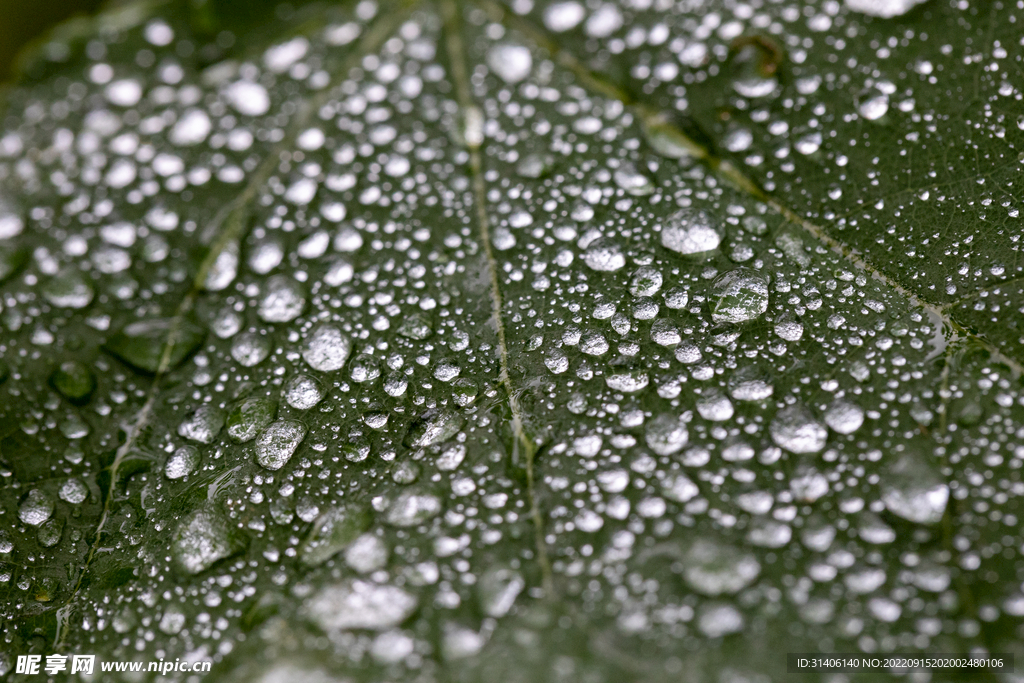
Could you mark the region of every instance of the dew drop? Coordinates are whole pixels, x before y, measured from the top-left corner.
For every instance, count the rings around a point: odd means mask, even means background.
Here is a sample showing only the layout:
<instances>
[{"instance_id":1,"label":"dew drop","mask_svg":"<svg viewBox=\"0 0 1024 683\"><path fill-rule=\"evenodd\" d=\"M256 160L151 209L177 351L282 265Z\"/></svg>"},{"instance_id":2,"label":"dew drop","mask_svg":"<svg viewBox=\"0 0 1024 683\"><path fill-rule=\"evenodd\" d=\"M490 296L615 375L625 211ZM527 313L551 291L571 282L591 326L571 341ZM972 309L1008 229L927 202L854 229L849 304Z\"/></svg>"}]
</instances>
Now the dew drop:
<instances>
[{"instance_id":1,"label":"dew drop","mask_svg":"<svg viewBox=\"0 0 1024 683\"><path fill-rule=\"evenodd\" d=\"M200 455L199 451L196 447L189 445L185 445L175 450L173 454L167 460L164 471L167 478L173 480L182 478L190 474L196 470L200 462Z\"/></svg>"},{"instance_id":2,"label":"dew drop","mask_svg":"<svg viewBox=\"0 0 1024 683\"><path fill-rule=\"evenodd\" d=\"M263 296L259 303L257 311L260 318L266 322L273 323L282 323L289 322L301 315L306 305L306 293L303 285L290 277L278 275L270 278L267 282Z\"/></svg>"},{"instance_id":3,"label":"dew drop","mask_svg":"<svg viewBox=\"0 0 1024 683\"><path fill-rule=\"evenodd\" d=\"M786 407L779 411L770 424L769 429L773 441L780 447L795 454L812 453L821 451L825 446L828 434L825 426L818 421L808 408L800 404L795 404Z\"/></svg>"},{"instance_id":4,"label":"dew drop","mask_svg":"<svg viewBox=\"0 0 1024 683\"><path fill-rule=\"evenodd\" d=\"M661 414L648 422L645 433L645 442L652 451L659 455L671 455L681 451L688 441L688 432L685 424L672 414Z\"/></svg>"},{"instance_id":5,"label":"dew drop","mask_svg":"<svg viewBox=\"0 0 1024 683\"><path fill-rule=\"evenodd\" d=\"M246 546L245 540L225 515L215 508L205 508L187 515L178 526L172 539L171 548L175 564L182 570L189 574L198 574L220 561L241 552Z\"/></svg>"},{"instance_id":6,"label":"dew drop","mask_svg":"<svg viewBox=\"0 0 1024 683\"><path fill-rule=\"evenodd\" d=\"M226 420L228 436L237 443L244 443L256 438L257 434L273 421L277 410L276 402L264 397L250 397L241 401L229 414Z\"/></svg>"},{"instance_id":7,"label":"dew drop","mask_svg":"<svg viewBox=\"0 0 1024 683\"><path fill-rule=\"evenodd\" d=\"M488 53L487 58L488 67L500 78L507 83L514 84L522 81L528 77L532 68L532 56L528 48L521 45L506 43L501 43L492 47Z\"/></svg>"},{"instance_id":8,"label":"dew drop","mask_svg":"<svg viewBox=\"0 0 1024 683\"><path fill-rule=\"evenodd\" d=\"M695 541L685 553L682 574L684 581L694 590L703 595L716 596L737 593L752 583L760 574L761 566L752 554L725 542L714 538L705 538Z\"/></svg>"},{"instance_id":9,"label":"dew drop","mask_svg":"<svg viewBox=\"0 0 1024 683\"><path fill-rule=\"evenodd\" d=\"M663 246L675 252L685 255L694 255L703 254L717 249L723 237L712 224L711 218L706 212L689 208L685 208L670 216L662 225L660 239Z\"/></svg>"},{"instance_id":10,"label":"dew drop","mask_svg":"<svg viewBox=\"0 0 1024 683\"><path fill-rule=\"evenodd\" d=\"M306 434L306 427L302 423L291 420L280 420L269 425L265 431L257 437L255 447L256 459L259 464L269 470L277 470L282 468L290 459L302 442Z\"/></svg>"},{"instance_id":11,"label":"dew drop","mask_svg":"<svg viewBox=\"0 0 1024 683\"><path fill-rule=\"evenodd\" d=\"M906 520L920 524L935 524L941 521L945 512L950 493L949 487L936 471L921 458L912 454L907 454L900 457L888 470L887 476L883 480L882 501L890 512Z\"/></svg>"},{"instance_id":12,"label":"dew drop","mask_svg":"<svg viewBox=\"0 0 1024 683\"><path fill-rule=\"evenodd\" d=\"M624 267L626 263L626 259L621 247L609 238L599 238L587 247L583 255L583 259L587 266L596 271L603 272L609 272L616 271Z\"/></svg>"},{"instance_id":13,"label":"dew drop","mask_svg":"<svg viewBox=\"0 0 1024 683\"><path fill-rule=\"evenodd\" d=\"M769 300L768 283L764 276L756 271L746 268L739 268L722 274L714 280L711 287L709 304L713 321L717 323L743 323L757 318L766 312Z\"/></svg>"},{"instance_id":14,"label":"dew drop","mask_svg":"<svg viewBox=\"0 0 1024 683\"><path fill-rule=\"evenodd\" d=\"M39 526L51 518L55 509L55 502L50 494L37 487L29 491L22 500L18 509L19 519L24 523L31 526Z\"/></svg>"}]
</instances>

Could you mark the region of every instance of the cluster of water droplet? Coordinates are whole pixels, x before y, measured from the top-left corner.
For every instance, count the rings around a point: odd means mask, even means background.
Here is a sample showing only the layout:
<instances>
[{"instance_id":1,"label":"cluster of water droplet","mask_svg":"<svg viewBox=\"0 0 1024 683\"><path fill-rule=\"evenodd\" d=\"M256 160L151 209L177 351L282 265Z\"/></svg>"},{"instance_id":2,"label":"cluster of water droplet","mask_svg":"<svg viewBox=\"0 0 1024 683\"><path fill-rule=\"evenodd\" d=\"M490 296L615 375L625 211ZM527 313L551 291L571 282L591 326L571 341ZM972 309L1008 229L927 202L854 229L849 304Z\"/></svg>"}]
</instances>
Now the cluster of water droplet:
<instances>
[{"instance_id":1,"label":"cluster of water droplet","mask_svg":"<svg viewBox=\"0 0 1024 683\"><path fill-rule=\"evenodd\" d=\"M1019 629L1020 590L964 606L964 586L1014 573L1020 545L1014 502L1020 495L1019 399L1003 367L966 357L960 374L942 370L943 330L911 301L687 158L672 121L661 129L622 102L593 94L513 31L471 12L464 30L474 64L469 85L480 111L459 111L439 19L426 11L399 25L378 49L358 54L376 7L363 1L324 29L280 42L253 59L204 67L185 23L155 19L88 44L79 72L10 95L20 117L0 138L0 281L3 299L0 392L24 409L0 425L5 488L0 549L7 621L68 604L67 641L130 657L211 657L229 662L241 680L333 679L316 662L324 652L336 669L443 680L447 663L530 675L557 665L567 678L611 680L639 639L669 675L683 650L747 648L777 629L816 650L823 642L866 651L925 650L951 633L973 640L988 622ZM728 64L749 116L785 142L772 157L785 166L790 146L814 159L826 132L811 122L799 136L759 103L792 86L776 72L771 42L735 41L749 26L829 28L854 19L834 2L808 17L716 10L647 23L665 3L584 4L561 0L513 7L557 35L580 31L611 55L636 55L632 75L655 100L666 92L684 110L686 70ZM864 122L882 122L896 86L874 74L855 104ZM755 169L769 166L753 130L735 123L723 143ZM571 642L568 626L607 635L607 649ZM483 191L478 193L466 144L481 143ZM808 74L793 85L807 99L822 85ZM547 567L537 542L549 558L555 594L542 599ZM850 1L848 8L877 15L898 13ZM14 626L5 631L12 649L28 645Z\"/></svg>"}]
</instances>

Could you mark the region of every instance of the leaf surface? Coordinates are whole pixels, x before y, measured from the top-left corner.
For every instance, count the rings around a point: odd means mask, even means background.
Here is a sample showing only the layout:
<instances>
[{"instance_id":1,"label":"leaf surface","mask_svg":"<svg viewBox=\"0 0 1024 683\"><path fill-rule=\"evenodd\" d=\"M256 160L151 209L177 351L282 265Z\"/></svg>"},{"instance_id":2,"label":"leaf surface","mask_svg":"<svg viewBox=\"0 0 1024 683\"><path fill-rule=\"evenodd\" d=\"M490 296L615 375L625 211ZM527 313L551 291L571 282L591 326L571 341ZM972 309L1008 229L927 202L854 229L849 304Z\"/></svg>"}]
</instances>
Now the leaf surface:
<instances>
[{"instance_id":1,"label":"leaf surface","mask_svg":"<svg viewBox=\"0 0 1024 683\"><path fill-rule=\"evenodd\" d=\"M78 39L54 37L11 91L0 136L0 456L3 468L0 540L5 673L20 654L97 653L101 661L212 660L212 680L785 680L786 652L1021 653L1021 386L1015 181L1019 132L1017 9L930 1L891 17L865 16L862 2L751 6L723 3L446 2L307 6L253 32L211 34L184 5L140 5L102 16Z\"/></svg>"}]
</instances>

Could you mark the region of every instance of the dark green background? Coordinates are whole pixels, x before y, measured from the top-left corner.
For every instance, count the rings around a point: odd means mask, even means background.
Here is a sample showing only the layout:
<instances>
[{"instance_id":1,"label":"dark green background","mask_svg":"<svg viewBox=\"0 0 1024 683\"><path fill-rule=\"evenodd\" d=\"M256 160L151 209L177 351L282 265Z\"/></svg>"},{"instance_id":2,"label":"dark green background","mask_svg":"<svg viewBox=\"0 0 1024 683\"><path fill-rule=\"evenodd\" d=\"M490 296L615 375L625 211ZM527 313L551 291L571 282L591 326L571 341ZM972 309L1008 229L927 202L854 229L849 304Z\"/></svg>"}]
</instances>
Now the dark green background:
<instances>
[{"instance_id":1,"label":"dark green background","mask_svg":"<svg viewBox=\"0 0 1024 683\"><path fill-rule=\"evenodd\" d=\"M15 59L22 48L30 42L42 35L54 25L75 15L93 12L101 5L102 0L0 0L0 82L10 80Z\"/></svg>"}]
</instances>

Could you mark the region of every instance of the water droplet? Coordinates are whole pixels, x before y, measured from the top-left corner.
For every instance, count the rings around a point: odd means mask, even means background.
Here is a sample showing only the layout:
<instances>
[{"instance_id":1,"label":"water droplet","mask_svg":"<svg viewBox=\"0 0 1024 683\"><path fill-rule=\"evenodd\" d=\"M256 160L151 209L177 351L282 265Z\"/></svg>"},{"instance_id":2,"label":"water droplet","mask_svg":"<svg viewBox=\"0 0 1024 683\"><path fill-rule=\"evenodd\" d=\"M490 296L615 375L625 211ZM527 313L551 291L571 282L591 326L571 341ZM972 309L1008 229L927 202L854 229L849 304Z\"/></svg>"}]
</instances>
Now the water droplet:
<instances>
[{"instance_id":1,"label":"water droplet","mask_svg":"<svg viewBox=\"0 0 1024 683\"><path fill-rule=\"evenodd\" d=\"M742 323L755 319L766 312L769 300L768 283L764 276L756 271L746 268L739 268L722 274L714 280L711 287L709 304L713 321L717 323Z\"/></svg>"},{"instance_id":2,"label":"water droplet","mask_svg":"<svg viewBox=\"0 0 1024 683\"><path fill-rule=\"evenodd\" d=\"M275 470L281 469L290 459L302 442L306 434L306 427L302 423L291 420L280 420L269 425L265 431L257 438L255 446L257 462L266 469Z\"/></svg>"},{"instance_id":3,"label":"water droplet","mask_svg":"<svg viewBox=\"0 0 1024 683\"><path fill-rule=\"evenodd\" d=\"M175 145L190 146L202 143L212 130L212 124L207 113L199 109L192 109L187 111L180 117L171 130L169 137L170 142Z\"/></svg>"},{"instance_id":4,"label":"water droplet","mask_svg":"<svg viewBox=\"0 0 1024 683\"><path fill-rule=\"evenodd\" d=\"M627 393L639 392L649 385L649 374L641 368L635 367L631 358L621 357L612 361L605 377L606 384L611 389Z\"/></svg>"},{"instance_id":5,"label":"water droplet","mask_svg":"<svg viewBox=\"0 0 1024 683\"><path fill-rule=\"evenodd\" d=\"M392 526L403 528L416 526L437 516L441 512L443 505L441 498L427 489L411 488L401 492L388 507L384 518L387 523Z\"/></svg>"},{"instance_id":6,"label":"water droplet","mask_svg":"<svg viewBox=\"0 0 1024 683\"><path fill-rule=\"evenodd\" d=\"M202 572L217 562L241 552L246 547L246 540L238 531L230 520L220 510L213 508L205 508L187 515L179 525L172 539L171 548L176 565L183 571L193 575Z\"/></svg>"},{"instance_id":7,"label":"water droplet","mask_svg":"<svg viewBox=\"0 0 1024 683\"><path fill-rule=\"evenodd\" d=\"M736 370L730 379L728 387L730 396L736 400L747 401L760 401L771 397L775 389L758 367L752 366L746 366Z\"/></svg>"},{"instance_id":8,"label":"water droplet","mask_svg":"<svg viewBox=\"0 0 1024 683\"><path fill-rule=\"evenodd\" d=\"M777 321L774 327L775 334L787 341L795 342L801 340L803 333L803 326L801 322L789 313L784 313Z\"/></svg>"},{"instance_id":9,"label":"water droplet","mask_svg":"<svg viewBox=\"0 0 1024 683\"><path fill-rule=\"evenodd\" d=\"M374 381L380 376L381 372L379 360L376 357L369 354L358 354L353 360L350 365L349 372L350 378L357 383L365 383Z\"/></svg>"},{"instance_id":10,"label":"water droplet","mask_svg":"<svg viewBox=\"0 0 1024 683\"><path fill-rule=\"evenodd\" d=\"M307 567L319 566L346 548L369 527L372 519L369 509L358 505L345 505L331 508L316 519L299 550L299 558Z\"/></svg>"},{"instance_id":11,"label":"water droplet","mask_svg":"<svg viewBox=\"0 0 1024 683\"><path fill-rule=\"evenodd\" d=\"M43 297L54 306L61 308L80 309L89 305L94 298L94 289L77 268L67 267L61 270L44 284L42 290Z\"/></svg>"},{"instance_id":12,"label":"water droplet","mask_svg":"<svg viewBox=\"0 0 1024 683\"><path fill-rule=\"evenodd\" d=\"M180 424L177 431L179 435L190 440L205 444L212 443L224 425L224 412L214 406L206 404L199 407Z\"/></svg>"},{"instance_id":13,"label":"water droplet","mask_svg":"<svg viewBox=\"0 0 1024 683\"><path fill-rule=\"evenodd\" d=\"M238 336L233 340L230 351L232 358L245 367L254 367L263 361L269 356L271 349L271 342L269 338L257 332L247 332Z\"/></svg>"},{"instance_id":14,"label":"water droplet","mask_svg":"<svg viewBox=\"0 0 1024 683\"><path fill-rule=\"evenodd\" d=\"M582 334L579 345L581 351L589 355L596 356L604 355L609 349L609 344L602 334L593 330L589 330Z\"/></svg>"},{"instance_id":15,"label":"water droplet","mask_svg":"<svg viewBox=\"0 0 1024 683\"><path fill-rule=\"evenodd\" d=\"M528 77L532 68L532 57L529 48L521 45L506 43L499 43L491 48L487 56L488 67L500 78L507 83L514 84L522 81Z\"/></svg>"},{"instance_id":16,"label":"water droplet","mask_svg":"<svg viewBox=\"0 0 1024 683\"><path fill-rule=\"evenodd\" d=\"M398 330L398 334L409 339L420 341L429 338L433 333L433 328L430 320L419 314L413 314L404 319Z\"/></svg>"},{"instance_id":17,"label":"water droplet","mask_svg":"<svg viewBox=\"0 0 1024 683\"><path fill-rule=\"evenodd\" d=\"M823 416L826 424L837 433L846 435L856 432L864 422L864 411L857 405L843 399L837 399L827 408Z\"/></svg>"},{"instance_id":18,"label":"water droplet","mask_svg":"<svg viewBox=\"0 0 1024 683\"><path fill-rule=\"evenodd\" d=\"M104 346L107 351L137 370L149 373L156 373L159 369L165 342L173 332L174 342L168 355L167 370L176 367L200 345L205 335L204 330L188 320L182 320L177 326L173 318L158 318L131 323L110 338Z\"/></svg>"},{"instance_id":19,"label":"water droplet","mask_svg":"<svg viewBox=\"0 0 1024 683\"><path fill-rule=\"evenodd\" d=\"M629 195L639 197L648 196L654 193L656 188L652 180L645 174L639 170L632 164L628 163L624 163L617 169L613 175L613 179L617 186L623 190Z\"/></svg>"},{"instance_id":20,"label":"water droplet","mask_svg":"<svg viewBox=\"0 0 1024 683\"><path fill-rule=\"evenodd\" d=\"M413 421L405 438L404 444L409 447L420 448L447 441L458 433L464 423L463 416L454 412L436 409L431 409Z\"/></svg>"},{"instance_id":21,"label":"water droplet","mask_svg":"<svg viewBox=\"0 0 1024 683\"><path fill-rule=\"evenodd\" d=\"M904 454L888 470L887 475L883 480L882 501L890 512L906 520L920 524L936 524L941 521L945 512L950 492L947 484L931 466L920 456L913 454Z\"/></svg>"},{"instance_id":22,"label":"water droplet","mask_svg":"<svg viewBox=\"0 0 1024 683\"><path fill-rule=\"evenodd\" d=\"M518 596L525 587L525 581L518 571L506 567L496 566L490 566L481 575L477 585L477 593L483 613L494 618L500 618L508 614Z\"/></svg>"},{"instance_id":23,"label":"water droplet","mask_svg":"<svg viewBox=\"0 0 1024 683\"><path fill-rule=\"evenodd\" d=\"M545 26L550 30L557 33L569 31L581 23L585 15L584 7L575 0L560 0L550 4L544 9L543 19Z\"/></svg>"},{"instance_id":24,"label":"water droplet","mask_svg":"<svg viewBox=\"0 0 1024 683\"><path fill-rule=\"evenodd\" d=\"M291 406L299 410L307 410L318 404L322 399L324 395L323 387L317 379L305 374L299 374L291 378L286 384L283 391L286 402Z\"/></svg>"},{"instance_id":25,"label":"water droplet","mask_svg":"<svg viewBox=\"0 0 1024 683\"><path fill-rule=\"evenodd\" d=\"M729 64L733 75L732 84L735 91L742 96L750 99L767 97L772 94L778 85L777 72L782 53L781 49L774 45L769 38L763 37L754 38L740 37L733 42Z\"/></svg>"},{"instance_id":26,"label":"water droplet","mask_svg":"<svg viewBox=\"0 0 1024 683\"><path fill-rule=\"evenodd\" d=\"M291 278L283 275L278 275L270 278L267 282L263 296L259 303L257 311L260 318L266 322L275 323L282 323L289 322L301 315L306 305L306 295L305 288L302 284Z\"/></svg>"},{"instance_id":27,"label":"water droplet","mask_svg":"<svg viewBox=\"0 0 1024 683\"><path fill-rule=\"evenodd\" d=\"M844 0L845 5L851 10L872 16L884 18L890 18L903 15L925 0Z\"/></svg>"},{"instance_id":28,"label":"water droplet","mask_svg":"<svg viewBox=\"0 0 1024 683\"><path fill-rule=\"evenodd\" d=\"M672 501L680 503L685 503L697 496L699 493L699 488L690 478L683 474L679 473L666 476L661 483L661 492L664 497Z\"/></svg>"},{"instance_id":29,"label":"water droplet","mask_svg":"<svg viewBox=\"0 0 1024 683\"><path fill-rule=\"evenodd\" d=\"M332 372L342 368L351 353L351 340L341 329L334 325L324 324L315 329L306 340L302 354L303 358L310 367L321 372Z\"/></svg>"},{"instance_id":30,"label":"water droplet","mask_svg":"<svg viewBox=\"0 0 1024 683\"><path fill-rule=\"evenodd\" d=\"M71 478L64 483L59 492L60 499L75 505L82 503L88 498L89 492L88 487L79 479L75 478Z\"/></svg>"},{"instance_id":31,"label":"water droplet","mask_svg":"<svg viewBox=\"0 0 1024 683\"><path fill-rule=\"evenodd\" d=\"M716 389L712 389L705 392L703 396L696 403L697 411L702 418L711 421L720 422L728 420L734 415L734 408L730 400L723 393Z\"/></svg>"},{"instance_id":32,"label":"water droplet","mask_svg":"<svg viewBox=\"0 0 1024 683\"><path fill-rule=\"evenodd\" d=\"M367 574L383 568L387 565L390 552L388 547L384 540L369 533L361 535L351 543L345 552L345 563L354 570L360 573Z\"/></svg>"},{"instance_id":33,"label":"water droplet","mask_svg":"<svg viewBox=\"0 0 1024 683\"><path fill-rule=\"evenodd\" d=\"M630 293L636 297L649 297L653 296L660 290L663 280L662 274L655 268L651 266L641 266L633 275L630 285Z\"/></svg>"},{"instance_id":34,"label":"water droplet","mask_svg":"<svg viewBox=\"0 0 1024 683\"><path fill-rule=\"evenodd\" d=\"M64 521L60 519L51 519L41 525L37 533L37 539L41 546L48 548L56 546L61 540L64 528Z\"/></svg>"},{"instance_id":35,"label":"water droplet","mask_svg":"<svg viewBox=\"0 0 1024 683\"><path fill-rule=\"evenodd\" d=\"M669 414L661 414L648 422L645 433L645 442L652 451L659 455L671 455L680 451L687 444L689 434L685 425L677 416Z\"/></svg>"},{"instance_id":36,"label":"water droplet","mask_svg":"<svg viewBox=\"0 0 1024 683\"><path fill-rule=\"evenodd\" d=\"M52 374L50 379L51 385L69 401L76 404L84 404L88 401L96 387L96 380L95 376L89 367L78 361L66 361Z\"/></svg>"},{"instance_id":37,"label":"water droplet","mask_svg":"<svg viewBox=\"0 0 1024 683\"><path fill-rule=\"evenodd\" d=\"M675 324L665 319L659 319L654 322L651 327L651 340L660 345L670 347L678 344L683 340Z\"/></svg>"},{"instance_id":38,"label":"water droplet","mask_svg":"<svg viewBox=\"0 0 1024 683\"><path fill-rule=\"evenodd\" d=\"M444 450L438 457L435 462L437 469L441 471L452 471L458 468L465 458L467 450L465 445L461 444L453 444Z\"/></svg>"},{"instance_id":39,"label":"water droplet","mask_svg":"<svg viewBox=\"0 0 1024 683\"><path fill-rule=\"evenodd\" d=\"M785 407L778 412L768 428L774 441L779 447L796 454L820 452L825 446L828 434L825 426L819 422L809 409L799 403Z\"/></svg>"},{"instance_id":40,"label":"water droplet","mask_svg":"<svg viewBox=\"0 0 1024 683\"><path fill-rule=\"evenodd\" d=\"M50 494L37 487L29 491L22 500L19 506L18 513L19 519L24 523L31 526L39 526L48 520L53 515L55 508L55 502Z\"/></svg>"},{"instance_id":41,"label":"water droplet","mask_svg":"<svg viewBox=\"0 0 1024 683\"><path fill-rule=\"evenodd\" d=\"M864 119L872 121L877 120L884 116L887 112L889 107L889 98L887 94L873 87L863 90L858 96L857 101L857 110Z\"/></svg>"},{"instance_id":42,"label":"water droplet","mask_svg":"<svg viewBox=\"0 0 1024 683\"><path fill-rule=\"evenodd\" d=\"M190 474L196 470L200 462L200 452L196 447L189 445L185 445L175 450L173 454L169 457L165 465L165 476L169 479L174 480L182 478Z\"/></svg>"},{"instance_id":43,"label":"water droplet","mask_svg":"<svg viewBox=\"0 0 1024 683\"><path fill-rule=\"evenodd\" d=\"M682 574L684 581L694 590L704 595L715 596L737 593L752 583L760 574L761 566L752 554L720 540L711 538L705 538L695 541L685 553Z\"/></svg>"},{"instance_id":44,"label":"water droplet","mask_svg":"<svg viewBox=\"0 0 1024 683\"><path fill-rule=\"evenodd\" d=\"M270 108L270 96L266 89L258 83L243 80L235 82L227 86L222 93L227 101L238 113L249 116L259 116L268 112Z\"/></svg>"},{"instance_id":45,"label":"water droplet","mask_svg":"<svg viewBox=\"0 0 1024 683\"><path fill-rule=\"evenodd\" d=\"M161 618L158 627L163 634L172 635L177 634L186 625L186 616L178 607L172 606L166 610Z\"/></svg>"},{"instance_id":46,"label":"water droplet","mask_svg":"<svg viewBox=\"0 0 1024 683\"><path fill-rule=\"evenodd\" d=\"M661 228L660 240L664 247L684 255L697 255L706 253L717 249L723 237L712 224L712 220L706 212L689 208L684 208L666 219Z\"/></svg>"},{"instance_id":47,"label":"water droplet","mask_svg":"<svg viewBox=\"0 0 1024 683\"><path fill-rule=\"evenodd\" d=\"M691 341L684 341L676 347L675 355L676 359L681 363L689 365L696 363L702 359L702 353L697 345Z\"/></svg>"},{"instance_id":48,"label":"water droplet","mask_svg":"<svg viewBox=\"0 0 1024 683\"><path fill-rule=\"evenodd\" d=\"M277 403L271 399L260 397L251 397L243 400L230 412L226 420L228 436L238 443L244 443L256 438L257 434L273 421L277 411Z\"/></svg>"},{"instance_id":49,"label":"water droplet","mask_svg":"<svg viewBox=\"0 0 1024 683\"><path fill-rule=\"evenodd\" d=\"M227 244L217 256L204 281L204 288L209 291L221 291L227 288L235 279L237 275L240 257L239 246L236 240Z\"/></svg>"},{"instance_id":50,"label":"water droplet","mask_svg":"<svg viewBox=\"0 0 1024 683\"><path fill-rule=\"evenodd\" d=\"M587 266L596 271L605 272L617 271L626 265L626 258L620 246L609 238L599 238L590 244L584 252L583 259Z\"/></svg>"},{"instance_id":51,"label":"water droplet","mask_svg":"<svg viewBox=\"0 0 1024 683\"><path fill-rule=\"evenodd\" d=\"M304 615L329 634L354 629L382 630L397 626L406 620L416 610L419 601L416 596L399 587L360 580L347 580L320 589L307 600L303 609Z\"/></svg>"},{"instance_id":52,"label":"water droplet","mask_svg":"<svg viewBox=\"0 0 1024 683\"><path fill-rule=\"evenodd\" d=\"M467 406L473 403L479 394L479 388L476 382L467 378L462 378L455 380L452 384L452 392L453 400L458 406L463 407Z\"/></svg>"}]
</instances>

